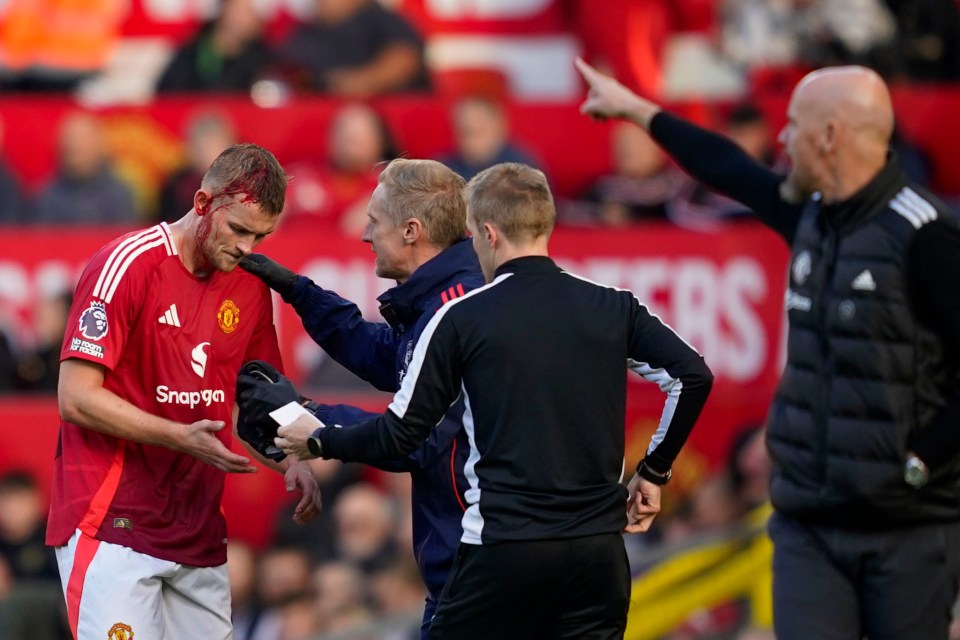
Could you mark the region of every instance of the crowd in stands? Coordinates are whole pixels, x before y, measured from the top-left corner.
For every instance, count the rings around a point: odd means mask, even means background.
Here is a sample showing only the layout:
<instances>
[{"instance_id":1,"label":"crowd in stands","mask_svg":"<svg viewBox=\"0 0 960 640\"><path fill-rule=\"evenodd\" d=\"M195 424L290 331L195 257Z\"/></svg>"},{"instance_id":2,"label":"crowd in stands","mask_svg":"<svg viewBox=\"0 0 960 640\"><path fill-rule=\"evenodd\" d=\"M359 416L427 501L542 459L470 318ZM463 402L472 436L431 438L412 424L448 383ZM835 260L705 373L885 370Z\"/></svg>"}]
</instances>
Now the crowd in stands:
<instances>
[{"instance_id":1,"label":"crowd in stands","mask_svg":"<svg viewBox=\"0 0 960 640\"><path fill-rule=\"evenodd\" d=\"M428 95L446 86L438 73L443 64L429 55L431 37L419 19L423 1L313 0L311 14L281 30L273 29L252 0L221 0L217 13L171 51L154 80L155 95L246 95L278 105L302 95L325 95L339 102L327 132L326 156L292 161L284 224L298 229L360 237L368 201L384 163L406 154L377 108L377 98L407 93ZM231 541L229 560L237 640L296 640L304 638L416 639L424 595L411 549L407 476L380 474L362 466L316 460L313 466L324 496L324 513L307 527L294 527L284 508L276 516L274 543L266 550ZM661 25L665 32L697 31L708 43L717 63L735 72L746 88L717 110L714 124L759 161L775 168L781 164L775 130L752 99L759 90L787 90L805 70L827 64L854 63L871 65L896 83L960 82L960 1L951 0L639 0L608 4L635 17L611 25L610 43L627 41L637 24ZM131 184L116 170L114 152L96 110L78 110L44 126L58 128L56 169L38 188L28 188L3 152L3 130L19 124L0 121L0 234L4 225L137 225L177 219L189 210L202 173L222 150L238 141L237 128L227 113L209 107L190 119L182 134L183 163L163 177L154 201L139 201ZM558 194L560 225L615 228L657 222L705 232L746 219L743 207L698 183L673 165L640 127L611 126L609 173L598 175L580 192ZM88 3L83 16L66 0L9 0L0 11L0 108L11 92L70 94L105 70L111 45L122 37L122 2L104 0ZM68 637L63 621L59 579L51 550L43 546L43 498L35 478L18 470L0 474L0 628L5 638L57 639ZM765 503L768 461L760 427L751 427L736 437L725 465L666 511L649 536L631 538L633 566L643 567L666 548L683 549L729 533ZM477 73L457 89L448 109L453 145L436 157L467 178L504 160L543 166L543 152L515 141L506 107L517 87L496 74ZM68 292L54 291L39 297L30 337L7 335L0 316L0 393L55 393L61 340L70 302ZM613 55L601 31L585 32L576 24L588 0L555 0L584 53L634 87L667 91L670 82L650 83L663 69L666 46L655 47L652 63L639 53ZM754 628L749 599L740 599L690 617L665 640L717 639L764 640L768 632ZM926 184L933 170L927 153L899 132L893 144L910 176ZM77 39L76 22L97 27ZM658 44L663 32L647 34Z\"/></svg>"}]
</instances>

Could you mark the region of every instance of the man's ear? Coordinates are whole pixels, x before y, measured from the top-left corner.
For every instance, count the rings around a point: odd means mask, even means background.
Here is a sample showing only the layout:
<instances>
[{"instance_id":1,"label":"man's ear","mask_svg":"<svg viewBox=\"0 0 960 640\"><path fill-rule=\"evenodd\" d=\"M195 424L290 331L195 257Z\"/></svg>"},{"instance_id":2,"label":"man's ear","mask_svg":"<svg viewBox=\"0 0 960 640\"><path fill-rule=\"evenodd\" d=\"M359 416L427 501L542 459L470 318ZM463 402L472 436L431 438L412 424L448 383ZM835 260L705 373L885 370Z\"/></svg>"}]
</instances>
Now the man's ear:
<instances>
[{"instance_id":1,"label":"man's ear","mask_svg":"<svg viewBox=\"0 0 960 640\"><path fill-rule=\"evenodd\" d=\"M403 232L405 244L412 244L419 240L423 236L424 232L422 222L415 218L408 218L403 224Z\"/></svg>"},{"instance_id":2,"label":"man's ear","mask_svg":"<svg viewBox=\"0 0 960 640\"><path fill-rule=\"evenodd\" d=\"M496 248L499 240L499 234L496 227L487 222L483 224L482 234L487 243L493 248Z\"/></svg>"},{"instance_id":3,"label":"man's ear","mask_svg":"<svg viewBox=\"0 0 960 640\"><path fill-rule=\"evenodd\" d=\"M209 213L212 200L211 195L207 190L202 188L195 192L193 201L194 205L194 209L199 216L203 216Z\"/></svg>"},{"instance_id":4,"label":"man's ear","mask_svg":"<svg viewBox=\"0 0 960 640\"><path fill-rule=\"evenodd\" d=\"M828 120L825 124L821 136L819 147L819 150L823 155L835 149L837 145L840 132L839 124L833 120Z\"/></svg>"}]
</instances>

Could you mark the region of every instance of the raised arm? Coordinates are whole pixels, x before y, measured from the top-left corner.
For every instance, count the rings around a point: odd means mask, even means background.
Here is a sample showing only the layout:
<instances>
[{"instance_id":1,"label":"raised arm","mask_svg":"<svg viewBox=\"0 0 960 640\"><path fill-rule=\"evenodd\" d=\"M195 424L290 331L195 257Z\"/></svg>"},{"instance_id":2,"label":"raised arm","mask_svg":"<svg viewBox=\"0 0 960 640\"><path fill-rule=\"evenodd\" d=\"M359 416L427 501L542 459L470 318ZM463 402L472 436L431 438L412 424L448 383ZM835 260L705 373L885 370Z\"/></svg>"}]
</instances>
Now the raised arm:
<instances>
[{"instance_id":1,"label":"raised arm","mask_svg":"<svg viewBox=\"0 0 960 640\"><path fill-rule=\"evenodd\" d=\"M648 131L653 139L691 175L713 189L723 193L747 206L764 222L787 240L791 240L802 211L802 203L789 192L782 177L756 161L728 138L704 129L664 111L661 106L635 94L614 79L599 72L579 58L575 64L589 87L588 95L581 107L581 112L597 119L617 118L629 121Z\"/></svg>"}]
</instances>

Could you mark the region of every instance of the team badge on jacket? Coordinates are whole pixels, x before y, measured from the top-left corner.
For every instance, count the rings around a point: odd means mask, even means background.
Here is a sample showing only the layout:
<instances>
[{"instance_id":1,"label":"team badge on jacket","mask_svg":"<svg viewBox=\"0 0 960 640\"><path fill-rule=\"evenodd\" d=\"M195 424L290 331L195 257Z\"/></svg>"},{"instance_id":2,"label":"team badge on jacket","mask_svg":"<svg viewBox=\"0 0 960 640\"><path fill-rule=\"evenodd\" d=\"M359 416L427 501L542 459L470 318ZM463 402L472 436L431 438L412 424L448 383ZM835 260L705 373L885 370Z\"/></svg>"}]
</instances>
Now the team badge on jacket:
<instances>
[{"instance_id":1,"label":"team badge on jacket","mask_svg":"<svg viewBox=\"0 0 960 640\"><path fill-rule=\"evenodd\" d=\"M106 335L108 330L108 321L104 302L92 301L89 307L82 312L79 318L79 329L82 336L89 340L98 341Z\"/></svg>"},{"instance_id":2,"label":"team badge on jacket","mask_svg":"<svg viewBox=\"0 0 960 640\"><path fill-rule=\"evenodd\" d=\"M111 627L107 635L108 640L134 640L134 633L130 625L118 622Z\"/></svg>"},{"instance_id":3,"label":"team badge on jacket","mask_svg":"<svg viewBox=\"0 0 960 640\"><path fill-rule=\"evenodd\" d=\"M217 317L219 326L224 333L229 334L233 332L237 327L240 319L239 317L240 311L237 305L231 300L228 299L223 301L218 312Z\"/></svg>"}]
</instances>

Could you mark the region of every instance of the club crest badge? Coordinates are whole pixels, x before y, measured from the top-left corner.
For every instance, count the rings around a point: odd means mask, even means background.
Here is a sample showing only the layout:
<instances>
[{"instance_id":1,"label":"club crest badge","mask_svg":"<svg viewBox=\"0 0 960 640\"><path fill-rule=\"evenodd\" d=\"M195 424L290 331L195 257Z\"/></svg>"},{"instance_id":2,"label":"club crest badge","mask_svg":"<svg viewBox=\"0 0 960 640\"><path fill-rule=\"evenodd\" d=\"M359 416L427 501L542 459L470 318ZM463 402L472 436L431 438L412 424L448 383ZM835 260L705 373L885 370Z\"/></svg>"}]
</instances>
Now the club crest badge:
<instances>
[{"instance_id":1,"label":"club crest badge","mask_svg":"<svg viewBox=\"0 0 960 640\"><path fill-rule=\"evenodd\" d=\"M217 316L218 324L220 328L224 333L229 334L233 332L238 326L240 318L240 311L237 305L232 300L226 299L220 306Z\"/></svg>"},{"instance_id":2,"label":"club crest badge","mask_svg":"<svg viewBox=\"0 0 960 640\"><path fill-rule=\"evenodd\" d=\"M812 269L812 260L809 251L803 251L797 256L793 262L791 270L794 281L797 285L803 285L810 274Z\"/></svg>"},{"instance_id":3,"label":"club crest badge","mask_svg":"<svg viewBox=\"0 0 960 640\"><path fill-rule=\"evenodd\" d=\"M80 314L78 326L81 335L88 340L95 341L101 340L108 333L108 320L104 302L94 301Z\"/></svg>"},{"instance_id":4,"label":"club crest badge","mask_svg":"<svg viewBox=\"0 0 960 640\"><path fill-rule=\"evenodd\" d=\"M134 633L130 625L118 622L111 627L107 635L108 640L134 640Z\"/></svg>"}]
</instances>

